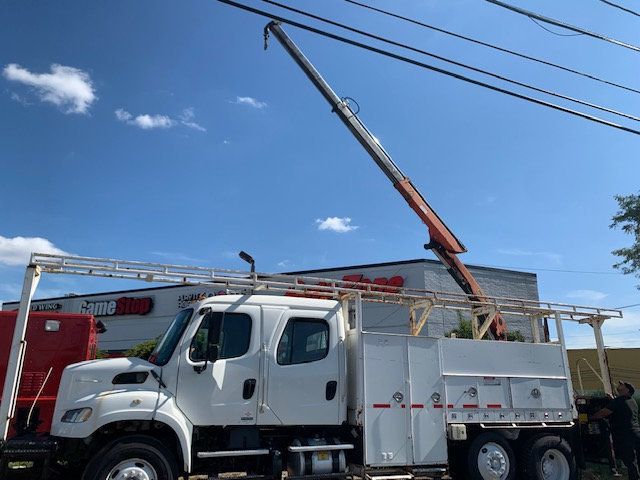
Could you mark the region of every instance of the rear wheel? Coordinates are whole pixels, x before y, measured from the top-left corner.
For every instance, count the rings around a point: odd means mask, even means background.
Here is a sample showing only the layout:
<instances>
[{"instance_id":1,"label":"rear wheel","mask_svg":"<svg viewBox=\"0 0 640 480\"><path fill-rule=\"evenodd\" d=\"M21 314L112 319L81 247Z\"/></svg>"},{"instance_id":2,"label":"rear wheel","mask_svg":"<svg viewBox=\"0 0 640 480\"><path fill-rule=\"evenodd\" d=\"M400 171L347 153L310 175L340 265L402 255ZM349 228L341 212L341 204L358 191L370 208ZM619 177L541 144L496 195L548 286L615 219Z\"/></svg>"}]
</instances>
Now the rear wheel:
<instances>
[{"instance_id":1,"label":"rear wheel","mask_svg":"<svg viewBox=\"0 0 640 480\"><path fill-rule=\"evenodd\" d=\"M111 443L102 449L89 463L83 475L83 480L174 480L178 478L178 468L174 456L160 442L153 438L144 436L132 436L119 439Z\"/></svg>"},{"instance_id":2,"label":"rear wheel","mask_svg":"<svg viewBox=\"0 0 640 480\"><path fill-rule=\"evenodd\" d=\"M535 437L525 444L522 453L522 465L524 478L532 480L576 480L578 468L570 445L566 440L558 436L547 435L543 436Z\"/></svg>"},{"instance_id":3,"label":"rear wheel","mask_svg":"<svg viewBox=\"0 0 640 480\"><path fill-rule=\"evenodd\" d=\"M475 438L470 447L468 453L468 468L471 479L478 480L511 480L516 478L516 460L514 452L508 440L499 434L491 432L487 432L481 434Z\"/></svg>"}]
</instances>

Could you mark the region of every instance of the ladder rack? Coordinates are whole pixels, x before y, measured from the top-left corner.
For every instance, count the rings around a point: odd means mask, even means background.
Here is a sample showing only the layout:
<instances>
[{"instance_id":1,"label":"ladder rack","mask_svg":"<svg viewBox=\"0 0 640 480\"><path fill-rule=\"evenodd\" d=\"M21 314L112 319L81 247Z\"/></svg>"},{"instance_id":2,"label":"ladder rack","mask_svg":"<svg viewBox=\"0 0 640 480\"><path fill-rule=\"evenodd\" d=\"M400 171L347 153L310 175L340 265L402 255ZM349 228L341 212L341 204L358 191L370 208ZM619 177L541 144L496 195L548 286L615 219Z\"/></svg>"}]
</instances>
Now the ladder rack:
<instances>
[{"instance_id":1,"label":"ladder rack","mask_svg":"<svg viewBox=\"0 0 640 480\"><path fill-rule=\"evenodd\" d=\"M393 287L368 283L361 283L310 276L264 273L225 269L100 258L33 253L30 264L47 273L67 274L190 285L210 285L242 293L265 293L270 292L293 296L307 296L316 298L339 299L346 295L360 294L363 301L404 305L408 307L430 304L434 308L475 311L486 309L493 310L506 314L540 317L560 315L561 319L586 323L594 319L623 318L620 310L514 298L487 296L477 299L468 294L403 287Z\"/></svg>"}]
</instances>

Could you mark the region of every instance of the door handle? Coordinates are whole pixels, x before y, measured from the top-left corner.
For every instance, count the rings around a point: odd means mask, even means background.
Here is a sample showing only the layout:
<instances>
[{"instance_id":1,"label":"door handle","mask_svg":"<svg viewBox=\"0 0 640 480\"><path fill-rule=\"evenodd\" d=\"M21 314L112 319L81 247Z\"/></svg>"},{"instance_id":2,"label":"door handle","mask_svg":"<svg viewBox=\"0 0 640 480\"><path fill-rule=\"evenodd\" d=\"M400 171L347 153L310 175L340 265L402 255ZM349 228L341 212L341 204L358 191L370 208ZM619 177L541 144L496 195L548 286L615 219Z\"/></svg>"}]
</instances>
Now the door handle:
<instances>
[{"instance_id":1,"label":"door handle","mask_svg":"<svg viewBox=\"0 0 640 480\"><path fill-rule=\"evenodd\" d=\"M326 400L329 401L333 400L336 394L337 388L337 381L331 381L327 382L326 387Z\"/></svg>"},{"instance_id":2,"label":"door handle","mask_svg":"<svg viewBox=\"0 0 640 480\"><path fill-rule=\"evenodd\" d=\"M243 399L247 400L252 398L253 395L255 391L256 383L256 379L248 379L244 381L243 390Z\"/></svg>"}]
</instances>

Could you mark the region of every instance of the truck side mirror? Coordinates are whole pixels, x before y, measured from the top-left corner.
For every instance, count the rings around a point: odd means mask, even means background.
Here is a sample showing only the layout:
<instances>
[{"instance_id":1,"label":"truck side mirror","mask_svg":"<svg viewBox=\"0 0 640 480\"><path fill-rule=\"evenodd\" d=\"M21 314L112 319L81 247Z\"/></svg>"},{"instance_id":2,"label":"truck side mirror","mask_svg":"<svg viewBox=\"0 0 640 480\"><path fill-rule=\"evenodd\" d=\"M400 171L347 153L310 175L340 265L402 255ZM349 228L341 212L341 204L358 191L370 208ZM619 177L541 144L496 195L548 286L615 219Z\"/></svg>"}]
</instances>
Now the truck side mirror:
<instances>
[{"instance_id":1,"label":"truck side mirror","mask_svg":"<svg viewBox=\"0 0 640 480\"><path fill-rule=\"evenodd\" d=\"M207 329L207 337L204 341L205 352L202 352L203 356L200 360L204 360L204 364L198 365L194 365L194 371L199 374L203 373L207 368L209 362L213 363L219 358L219 349L218 345L221 335L221 330L223 319L223 314L219 312L213 312L209 311L203 320L203 324L205 324Z\"/></svg>"},{"instance_id":2,"label":"truck side mirror","mask_svg":"<svg viewBox=\"0 0 640 480\"><path fill-rule=\"evenodd\" d=\"M208 334L208 345L218 345L220 342L221 331L223 319L223 314L216 312L211 313L207 314L209 323Z\"/></svg>"},{"instance_id":3,"label":"truck side mirror","mask_svg":"<svg viewBox=\"0 0 640 480\"><path fill-rule=\"evenodd\" d=\"M205 356L205 362L211 362L215 362L219 357L219 346L221 335L221 330L224 318L224 314L214 312L207 314L209 323L206 353ZM206 369L206 363L205 364Z\"/></svg>"},{"instance_id":4,"label":"truck side mirror","mask_svg":"<svg viewBox=\"0 0 640 480\"><path fill-rule=\"evenodd\" d=\"M208 361L212 363L214 363L219 357L219 349L218 345L211 345L208 350Z\"/></svg>"}]
</instances>

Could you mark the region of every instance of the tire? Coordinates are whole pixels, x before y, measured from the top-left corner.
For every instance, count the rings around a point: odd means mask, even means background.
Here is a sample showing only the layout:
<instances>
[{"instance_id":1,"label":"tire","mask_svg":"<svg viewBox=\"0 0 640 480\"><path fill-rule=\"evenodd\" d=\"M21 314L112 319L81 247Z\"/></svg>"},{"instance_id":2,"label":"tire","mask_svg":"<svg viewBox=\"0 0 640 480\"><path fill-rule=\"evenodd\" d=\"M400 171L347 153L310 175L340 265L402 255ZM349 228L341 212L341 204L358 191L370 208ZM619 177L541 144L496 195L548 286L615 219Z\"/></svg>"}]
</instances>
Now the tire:
<instances>
[{"instance_id":1,"label":"tire","mask_svg":"<svg viewBox=\"0 0 640 480\"><path fill-rule=\"evenodd\" d=\"M180 474L174 455L159 441L151 437L137 435L117 439L100 450L89 462L81 480L123 480L129 475L133 478L138 478L146 480L176 480Z\"/></svg>"},{"instance_id":2,"label":"tire","mask_svg":"<svg viewBox=\"0 0 640 480\"><path fill-rule=\"evenodd\" d=\"M578 470L575 459L570 445L566 440L559 436L553 435L536 436L524 444L521 457L522 473L522 478L533 480L578 480Z\"/></svg>"},{"instance_id":3,"label":"tire","mask_svg":"<svg viewBox=\"0 0 640 480\"><path fill-rule=\"evenodd\" d=\"M467 465L469 474L469 478L476 480L514 480L516 477L517 467L515 454L508 440L503 436L493 432L486 432L481 434L473 440L468 451L467 460Z\"/></svg>"}]
</instances>

